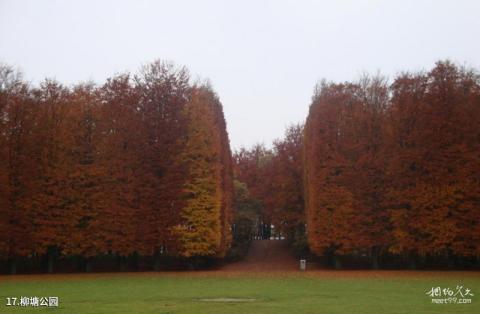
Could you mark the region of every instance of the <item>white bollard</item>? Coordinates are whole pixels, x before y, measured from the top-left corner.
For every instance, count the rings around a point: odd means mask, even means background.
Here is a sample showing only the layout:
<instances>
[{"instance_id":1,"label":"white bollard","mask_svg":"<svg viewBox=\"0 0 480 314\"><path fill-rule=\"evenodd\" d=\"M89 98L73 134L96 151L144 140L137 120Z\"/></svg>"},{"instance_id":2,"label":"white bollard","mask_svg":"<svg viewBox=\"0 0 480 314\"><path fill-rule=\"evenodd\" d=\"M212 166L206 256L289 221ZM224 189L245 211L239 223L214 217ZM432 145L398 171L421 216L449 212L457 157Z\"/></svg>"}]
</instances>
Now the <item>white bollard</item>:
<instances>
[{"instance_id":1,"label":"white bollard","mask_svg":"<svg viewBox=\"0 0 480 314\"><path fill-rule=\"evenodd\" d=\"M301 259L300 262L300 269L301 271L305 271L306 269L306 261L305 259Z\"/></svg>"}]
</instances>

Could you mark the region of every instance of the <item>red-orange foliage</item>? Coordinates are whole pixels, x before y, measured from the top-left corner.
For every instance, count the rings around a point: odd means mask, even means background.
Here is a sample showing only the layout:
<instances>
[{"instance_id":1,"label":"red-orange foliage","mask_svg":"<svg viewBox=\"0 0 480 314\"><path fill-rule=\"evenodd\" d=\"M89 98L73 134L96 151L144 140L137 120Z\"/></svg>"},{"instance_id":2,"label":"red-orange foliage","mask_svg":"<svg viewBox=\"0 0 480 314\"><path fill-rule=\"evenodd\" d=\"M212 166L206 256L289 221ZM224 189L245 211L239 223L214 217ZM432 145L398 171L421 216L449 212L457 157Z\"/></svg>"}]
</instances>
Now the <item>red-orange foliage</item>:
<instances>
[{"instance_id":1,"label":"red-orange foliage","mask_svg":"<svg viewBox=\"0 0 480 314\"><path fill-rule=\"evenodd\" d=\"M145 202L144 210L141 214L139 236L143 237L144 246L141 253L150 255L154 253L157 257L161 252L171 252L175 254L178 250L177 240L170 230L181 221L179 214L184 204L184 200L179 197L182 193L182 186L186 173L178 159L182 149L183 139L186 133L186 118L183 113L188 100L189 78L187 70L183 68L177 69L170 63L157 61L143 68L142 72L135 77L136 87L139 99L137 104L143 126L144 135L144 151L141 157L144 166L145 176L141 186L142 192L142 202Z\"/></svg>"},{"instance_id":2,"label":"red-orange foliage","mask_svg":"<svg viewBox=\"0 0 480 314\"><path fill-rule=\"evenodd\" d=\"M143 171L141 158L144 147L142 138L144 134L140 116L137 110L137 94L130 81L129 74L109 78L100 91L103 103L98 112L98 124L99 132L103 135L99 147L102 157L99 161L105 169L107 178L104 182L105 187L103 197L106 205L100 220L105 232L100 235L100 241L106 244L106 250L122 256L128 256L144 247L141 234L137 238L137 229L141 220L140 213L145 205L142 201L142 191L140 186L145 177L145 172Z\"/></svg>"},{"instance_id":3,"label":"red-orange foliage","mask_svg":"<svg viewBox=\"0 0 480 314\"><path fill-rule=\"evenodd\" d=\"M290 127L286 130L284 139L274 141L273 156L271 162L270 172L265 179L270 181L268 194L266 192L265 207L265 213L268 218L276 227L279 230L285 234L289 234L300 224L304 224L303 174L303 126L299 125L295 125Z\"/></svg>"},{"instance_id":4,"label":"red-orange foliage","mask_svg":"<svg viewBox=\"0 0 480 314\"><path fill-rule=\"evenodd\" d=\"M11 69L5 66L0 66L0 184L0 227L2 231L0 239L0 256L7 257L13 260L19 256L25 256L33 250L31 220L31 209L24 202L29 197L33 186L33 180L36 171L35 164L31 162L31 157L35 152L32 148L36 142L31 131L35 123L35 113L30 92L27 85L21 81L21 77Z\"/></svg>"},{"instance_id":5,"label":"red-orange foliage","mask_svg":"<svg viewBox=\"0 0 480 314\"><path fill-rule=\"evenodd\" d=\"M50 248L64 246L70 235L70 228L73 228L74 222L66 206L69 202L69 198L64 193L68 188L67 183L67 176L70 171L67 152L72 142L72 136L69 128L70 124L69 118L71 109L69 105L71 98L69 91L54 81L46 80L34 92L36 101L35 105L37 109L37 123L32 132L35 136L35 151L37 172L34 177L35 187L31 192L31 196L25 204L32 212L35 252L42 255Z\"/></svg>"},{"instance_id":6,"label":"red-orange foliage","mask_svg":"<svg viewBox=\"0 0 480 314\"><path fill-rule=\"evenodd\" d=\"M359 159L359 143L355 137L356 126L354 122L362 104L358 96L360 86L352 84L328 84L323 83L319 93L315 96L306 125L305 136L305 174L307 230L311 250L319 255L325 252L348 253L357 248L361 229L361 220L363 216L358 207L359 200L353 187L356 183L354 168Z\"/></svg>"},{"instance_id":7,"label":"red-orange foliage","mask_svg":"<svg viewBox=\"0 0 480 314\"><path fill-rule=\"evenodd\" d=\"M259 201L261 205L261 220L268 225L273 224L278 231L287 236L293 236L294 229L304 223L303 176L303 126L295 125L287 128L284 139L275 140L273 150L266 148L262 145L256 145L249 149L240 149L235 155L235 168L236 178L247 186L250 197Z\"/></svg>"},{"instance_id":8,"label":"red-orange foliage","mask_svg":"<svg viewBox=\"0 0 480 314\"><path fill-rule=\"evenodd\" d=\"M417 255L469 256L479 254L480 221L479 184L480 146L479 125L480 120L479 75L471 70L459 68L447 61L438 63L429 73L399 75L389 90L381 78L363 79L357 84L322 84L315 95L306 124L305 137L305 184L308 236L311 249L318 254L330 253L347 254L364 251L374 258L380 253L388 251L413 257Z\"/></svg>"},{"instance_id":9,"label":"red-orange foliage","mask_svg":"<svg viewBox=\"0 0 480 314\"><path fill-rule=\"evenodd\" d=\"M389 141L389 161L388 174L390 178L389 201L393 226L392 251L424 256L429 254L444 255L456 254L461 256L478 255L480 251L479 243L480 233L480 132L480 83L478 74L470 70L459 68L447 61L438 63L429 73L405 74L396 79L392 87L393 95L389 118L391 133Z\"/></svg>"},{"instance_id":10,"label":"red-orange foliage","mask_svg":"<svg viewBox=\"0 0 480 314\"><path fill-rule=\"evenodd\" d=\"M90 84L77 85L70 90L51 80L46 80L37 89L25 85L8 66L0 69L0 257L12 259L33 254L62 255L77 255L87 258L98 255L113 254L123 257L136 253L143 255L154 255L156 262L161 255L186 256L223 256L231 243L232 164L228 137L221 103L210 88L190 85L188 71L168 63L158 61L148 65L132 80L129 74L115 76L100 87ZM178 228L185 224L192 236L179 233ZM201 209L198 205L210 198L212 205ZM186 189L203 192L187 194Z\"/></svg>"}]
</instances>

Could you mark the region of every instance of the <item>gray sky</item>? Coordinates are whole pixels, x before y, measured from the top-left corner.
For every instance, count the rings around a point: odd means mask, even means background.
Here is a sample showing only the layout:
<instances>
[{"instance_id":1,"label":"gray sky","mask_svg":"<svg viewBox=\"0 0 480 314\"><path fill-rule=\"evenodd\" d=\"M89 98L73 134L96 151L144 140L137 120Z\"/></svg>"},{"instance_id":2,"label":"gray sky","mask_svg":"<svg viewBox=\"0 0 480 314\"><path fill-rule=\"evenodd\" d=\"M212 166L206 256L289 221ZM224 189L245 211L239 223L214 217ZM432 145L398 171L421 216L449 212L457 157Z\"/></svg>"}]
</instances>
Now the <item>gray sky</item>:
<instances>
[{"instance_id":1,"label":"gray sky","mask_svg":"<svg viewBox=\"0 0 480 314\"><path fill-rule=\"evenodd\" d=\"M101 83L105 78L126 70L134 72L143 64L159 58L187 66L195 77L209 78L223 103L232 147L237 148L259 142L269 145L273 139L282 136L286 125L303 121L307 114L314 85L321 78L337 81L354 80L363 72L380 72L391 77L401 70L418 70L431 68L436 60L448 58L459 63L480 68L480 1L279 1L138 1L44 1L0 0L0 61L21 68L27 79L35 83L46 77L53 78L67 84L89 80Z\"/></svg>"}]
</instances>

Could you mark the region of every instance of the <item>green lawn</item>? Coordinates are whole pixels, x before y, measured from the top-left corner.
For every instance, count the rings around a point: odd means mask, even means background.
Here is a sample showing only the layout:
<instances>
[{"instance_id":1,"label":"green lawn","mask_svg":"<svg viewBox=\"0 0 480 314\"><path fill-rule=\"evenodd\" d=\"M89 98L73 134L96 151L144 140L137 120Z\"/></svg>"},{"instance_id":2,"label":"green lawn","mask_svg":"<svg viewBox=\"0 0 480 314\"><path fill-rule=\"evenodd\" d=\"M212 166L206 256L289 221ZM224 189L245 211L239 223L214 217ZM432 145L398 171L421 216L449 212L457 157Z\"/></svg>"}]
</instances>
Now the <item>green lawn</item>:
<instances>
[{"instance_id":1,"label":"green lawn","mask_svg":"<svg viewBox=\"0 0 480 314\"><path fill-rule=\"evenodd\" d=\"M384 272L332 271L328 272L286 273L259 273L255 274L219 272L185 273L165 273L62 275L12 276L0 276L0 313L33 313L46 312L55 313L237 313L417 313L480 313L480 273L453 272L437 273L421 272ZM425 293L433 287L450 288L454 290L458 284L473 290L472 304L431 304L431 298ZM21 296L58 296L61 305L57 308L6 306L6 298ZM199 300L209 298L239 298L256 299L249 302L207 302Z\"/></svg>"}]
</instances>

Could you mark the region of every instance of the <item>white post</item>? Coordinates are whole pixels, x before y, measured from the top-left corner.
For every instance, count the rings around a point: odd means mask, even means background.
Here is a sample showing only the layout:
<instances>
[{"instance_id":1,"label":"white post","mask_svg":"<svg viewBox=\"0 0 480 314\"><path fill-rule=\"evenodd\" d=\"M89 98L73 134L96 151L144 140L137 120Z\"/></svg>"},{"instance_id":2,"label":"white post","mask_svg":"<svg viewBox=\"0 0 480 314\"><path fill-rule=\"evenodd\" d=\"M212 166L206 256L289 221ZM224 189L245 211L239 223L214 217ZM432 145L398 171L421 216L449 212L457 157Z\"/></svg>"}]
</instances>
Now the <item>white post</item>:
<instances>
[{"instance_id":1,"label":"white post","mask_svg":"<svg viewBox=\"0 0 480 314\"><path fill-rule=\"evenodd\" d=\"M306 261L305 259L301 259L300 262L300 269L301 271L305 271L306 269Z\"/></svg>"}]
</instances>

